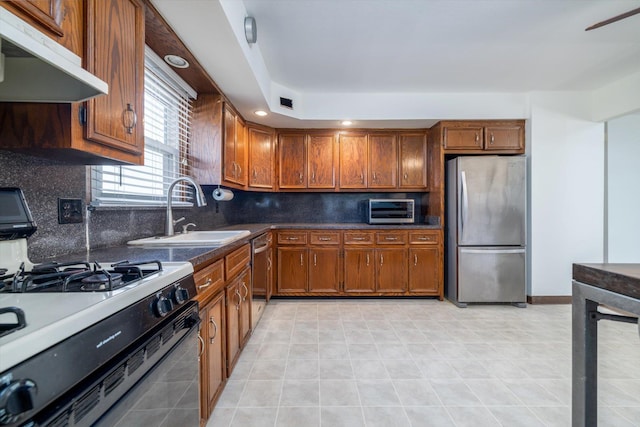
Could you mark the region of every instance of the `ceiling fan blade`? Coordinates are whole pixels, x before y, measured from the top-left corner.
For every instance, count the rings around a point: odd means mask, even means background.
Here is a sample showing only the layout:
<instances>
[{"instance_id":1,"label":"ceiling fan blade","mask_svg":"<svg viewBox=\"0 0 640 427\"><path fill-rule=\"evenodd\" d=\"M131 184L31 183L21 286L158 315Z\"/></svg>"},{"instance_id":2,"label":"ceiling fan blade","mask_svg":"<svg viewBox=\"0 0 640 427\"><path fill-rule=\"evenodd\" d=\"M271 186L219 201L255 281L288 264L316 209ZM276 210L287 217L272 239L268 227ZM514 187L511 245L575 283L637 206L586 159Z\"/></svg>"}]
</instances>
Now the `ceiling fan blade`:
<instances>
[{"instance_id":1,"label":"ceiling fan blade","mask_svg":"<svg viewBox=\"0 0 640 427\"><path fill-rule=\"evenodd\" d=\"M596 29L601 27L618 21L640 13L640 8L637 8L627 12L608 19L597 23L585 29L585 31Z\"/></svg>"}]
</instances>

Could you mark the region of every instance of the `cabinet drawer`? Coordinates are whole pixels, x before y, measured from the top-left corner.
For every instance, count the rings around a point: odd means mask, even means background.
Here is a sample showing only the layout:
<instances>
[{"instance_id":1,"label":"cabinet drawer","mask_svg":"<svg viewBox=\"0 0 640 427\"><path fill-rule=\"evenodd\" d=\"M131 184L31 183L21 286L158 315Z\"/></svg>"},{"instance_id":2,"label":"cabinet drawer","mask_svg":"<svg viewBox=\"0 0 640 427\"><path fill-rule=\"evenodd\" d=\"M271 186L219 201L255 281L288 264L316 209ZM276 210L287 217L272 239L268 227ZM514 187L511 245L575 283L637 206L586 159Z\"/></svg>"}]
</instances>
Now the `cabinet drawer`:
<instances>
[{"instance_id":1,"label":"cabinet drawer","mask_svg":"<svg viewBox=\"0 0 640 427\"><path fill-rule=\"evenodd\" d=\"M277 243L280 245L307 245L307 233L303 231L283 231L277 233Z\"/></svg>"},{"instance_id":2,"label":"cabinet drawer","mask_svg":"<svg viewBox=\"0 0 640 427\"><path fill-rule=\"evenodd\" d=\"M368 232L346 231L344 234L344 245L371 245L374 241L373 237L373 233Z\"/></svg>"},{"instance_id":3,"label":"cabinet drawer","mask_svg":"<svg viewBox=\"0 0 640 427\"><path fill-rule=\"evenodd\" d=\"M194 278L198 294L200 294L221 288L224 282L224 259L220 259L212 264L194 273Z\"/></svg>"},{"instance_id":4,"label":"cabinet drawer","mask_svg":"<svg viewBox=\"0 0 640 427\"><path fill-rule=\"evenodd\" d=\"M404 245L407 241L407 232L401 231L391 231L387 232L376 232L376 244L381 245Z\"/></svg>"},{"instance_id":5,"label":"cabinet drawer","mask_svg":"<svg viewBox=\"0 0 640 427\"><path fill-rule=\"evenodd\" d=\"M231 279L250 263L251 256L251 252L250 245L246 244L225 257L225 263L226 281Z\"/></svg>"},{"instance_id":6,"label":"cabinet drawer","mask_svg":"<svg viewBox=\"0 0 640 427\"><path fill-rule=\"evenodd\" d=\"M309 232L310 244L315 245L340 245L340 232L322 232L318 231L316 232Z\"/></svg>"},{"instance_id":7,"label":"cabinet drawer","mask_svg":"<svg viewBox=\"0 0 640 427\"><path fill-rule=\"evenodd\" d=\"M411 244L437 244L439 241L439 232L410 232L409 236L409 240Z\"/></svg>"}]
</instances>

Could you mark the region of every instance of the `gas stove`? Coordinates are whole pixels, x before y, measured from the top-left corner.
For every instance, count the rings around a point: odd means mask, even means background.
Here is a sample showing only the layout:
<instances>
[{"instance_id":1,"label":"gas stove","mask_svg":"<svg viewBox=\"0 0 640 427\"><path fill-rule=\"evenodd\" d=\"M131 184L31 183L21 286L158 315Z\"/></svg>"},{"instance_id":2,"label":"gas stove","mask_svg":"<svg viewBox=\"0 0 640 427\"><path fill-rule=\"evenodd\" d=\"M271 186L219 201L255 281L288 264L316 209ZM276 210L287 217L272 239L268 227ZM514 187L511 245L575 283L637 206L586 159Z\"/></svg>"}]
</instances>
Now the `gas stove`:
<instances>
[{"instance_id":1,"label":"gas stove","mask_svg":"<svg viewBox=\"0 0 640 427\"><path fill-rule=\"evenodd\" d=\"M197 302L191 300L196 294L192 265L188 262L161 262L156 260L72 262L52 261L40 264L31 263L27 255L27 238L36 230L20 189L0 189L0 426L22 426L49 425L73 427L96 425L114 425L116 417L127 416L119 409L131 394L151 377L165 361L187 353L192 354L195 373L189 372L189 381L197 381L196 338L199 319Z\"/></svg>"}]
</instances>

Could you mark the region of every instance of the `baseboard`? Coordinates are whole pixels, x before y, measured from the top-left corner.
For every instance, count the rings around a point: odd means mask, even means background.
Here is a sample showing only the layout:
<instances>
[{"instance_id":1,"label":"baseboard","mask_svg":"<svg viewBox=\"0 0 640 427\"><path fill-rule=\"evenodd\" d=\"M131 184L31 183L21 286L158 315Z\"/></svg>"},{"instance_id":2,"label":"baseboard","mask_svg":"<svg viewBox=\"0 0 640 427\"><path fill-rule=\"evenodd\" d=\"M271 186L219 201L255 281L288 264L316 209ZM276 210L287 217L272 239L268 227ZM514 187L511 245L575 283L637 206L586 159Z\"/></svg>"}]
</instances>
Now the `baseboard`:
<instances>
[{"instance_id":1,"label":"baseboard","mask_svg":"<svg viewBox=\"0 0 640 427\"><path fill-rule=\"evenodd\" d=\"M535 305L536 304L572 304L572 296L527 296L527 303Z\"/></svg>"}]
</instances>

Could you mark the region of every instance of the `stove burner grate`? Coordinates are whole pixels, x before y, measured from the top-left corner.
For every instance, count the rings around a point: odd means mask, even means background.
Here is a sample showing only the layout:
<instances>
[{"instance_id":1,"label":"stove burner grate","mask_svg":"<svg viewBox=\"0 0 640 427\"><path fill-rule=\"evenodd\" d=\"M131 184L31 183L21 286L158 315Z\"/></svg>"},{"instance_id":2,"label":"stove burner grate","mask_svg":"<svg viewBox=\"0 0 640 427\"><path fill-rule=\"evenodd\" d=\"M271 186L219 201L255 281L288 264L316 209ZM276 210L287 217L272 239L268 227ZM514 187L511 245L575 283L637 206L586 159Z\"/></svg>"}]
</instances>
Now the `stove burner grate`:
<instances>
[{"instance_id":1,"label":"stove burner grate","mask_svg":"<svg viewBox=\"0 0 640 427\"><path fill-rule=\"evenodd\" d=\"M160 261L153 261L132 263L128 261L121 261L110 265L110 269L104 268L97 262L92 265L86 262L70 262L64 263L52 262L40 264L33 267L31 271L26 271L23 262L15 274L0 276L0 292L86 292L111 291L132 283L163 269Z\"/></svg>"}]
</instances>

